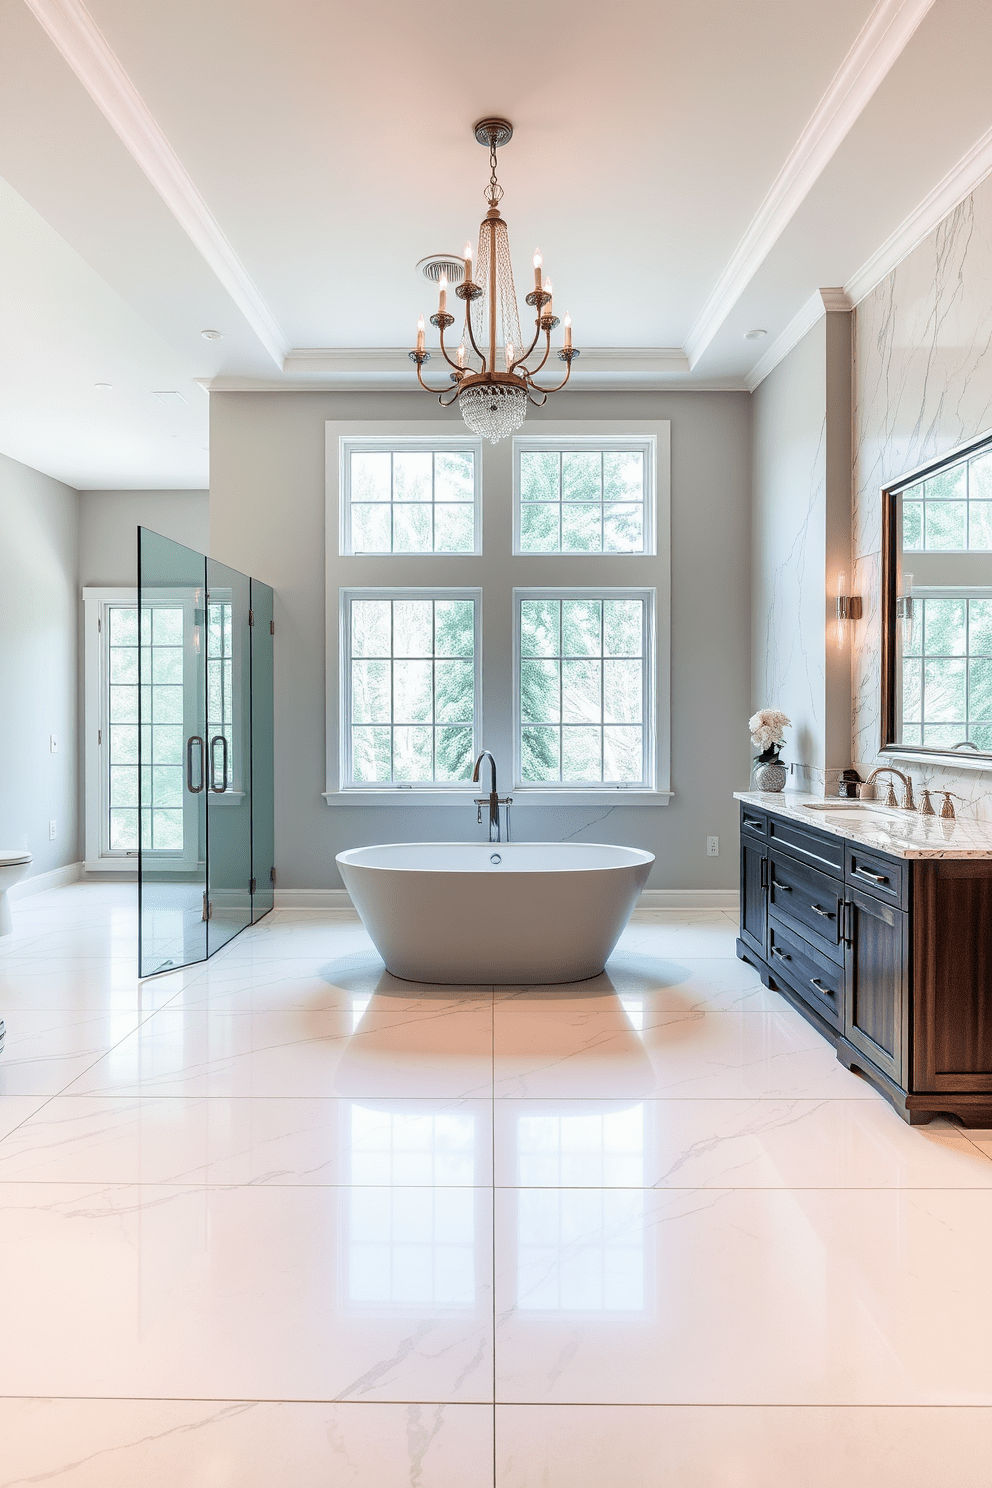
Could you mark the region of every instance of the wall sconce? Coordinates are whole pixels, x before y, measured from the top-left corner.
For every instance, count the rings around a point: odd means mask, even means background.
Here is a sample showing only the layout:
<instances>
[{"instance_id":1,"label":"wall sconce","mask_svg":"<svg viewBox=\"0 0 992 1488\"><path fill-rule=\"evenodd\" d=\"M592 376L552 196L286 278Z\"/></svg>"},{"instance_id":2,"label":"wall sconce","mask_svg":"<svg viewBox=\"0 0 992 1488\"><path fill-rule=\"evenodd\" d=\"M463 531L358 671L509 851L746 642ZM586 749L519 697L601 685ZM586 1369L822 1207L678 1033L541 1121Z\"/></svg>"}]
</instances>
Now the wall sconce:
<instances>
[{"instance_id":1,"label":"wall sconce","mask_svg":"<svg viewBox=\"0 0 992 1488\"><path fill-rule=\"evenodd\" d=\"M847 582L846 573L838 574L836 599L835 603L837 642L838 649L842 649L847 640L849 623L861 619L863 614L862 596L846 594Z\"/></svg>"},{"instance_id":2,"label":"wall sconce","mask_svg":"<svg viewBox=\"0 0 992 1488\"><path fill-rule=\"evenodd\" d=\"M904 592L896 598L896 617L902 624L902 650L904 655L911 652L914 632L914 608L913 589L914 577L912 573L904 573L902 587Z\"/></svg>"}]
</instances>

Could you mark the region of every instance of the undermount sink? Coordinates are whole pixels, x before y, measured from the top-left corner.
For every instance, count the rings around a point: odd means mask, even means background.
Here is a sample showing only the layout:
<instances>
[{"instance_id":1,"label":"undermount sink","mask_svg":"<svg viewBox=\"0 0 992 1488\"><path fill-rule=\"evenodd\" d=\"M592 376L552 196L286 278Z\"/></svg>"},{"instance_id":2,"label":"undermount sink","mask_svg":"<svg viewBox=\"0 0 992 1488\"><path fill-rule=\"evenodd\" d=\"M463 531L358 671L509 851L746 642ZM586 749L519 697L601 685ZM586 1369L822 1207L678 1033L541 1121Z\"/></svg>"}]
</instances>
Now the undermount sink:
<instances>
[{"instance_id":1,"label":"undermount sink","mask_svg":"<svg viewBox=\"0 0 992 1488\"><path fill-rule=\"evenodd\" d=\"M832 811L876 812L889 813L895 809L874 800L862 800L854 798L839 798L818 798L802 803L801 809L827 812Z\"/></svg>"}]
</instances>

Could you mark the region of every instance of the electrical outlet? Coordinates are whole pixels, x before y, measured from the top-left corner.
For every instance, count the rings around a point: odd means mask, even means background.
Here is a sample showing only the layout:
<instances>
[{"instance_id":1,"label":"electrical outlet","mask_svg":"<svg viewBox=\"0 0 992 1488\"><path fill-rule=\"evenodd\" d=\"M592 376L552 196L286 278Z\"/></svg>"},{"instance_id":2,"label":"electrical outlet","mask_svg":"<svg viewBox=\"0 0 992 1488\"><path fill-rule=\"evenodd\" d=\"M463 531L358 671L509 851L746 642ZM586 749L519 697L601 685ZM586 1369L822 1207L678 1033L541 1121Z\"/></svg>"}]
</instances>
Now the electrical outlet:
<instances>
[{"instance_id":1,"label":"electrical outlet","mask_svg":"<svg viewBox=\"0 0 992 1488\"><path fill-rule=\"evenodd\" d=\"M57 736L53 734L50 737L50 752L54 754L58 752L59 745Z\"/></svg>"},{"instance_id":2,"label":"electrical outlet","mask_svg":"<svg viewBox=\"0 0 992 1488\"><path fill-rule=\"evenodd\" d=\"M49 821L49 840L55 840L57 835L57 823L55 819Z\"/></svg>"},{"instance_id":3,"label":"electrical outlet","mask_svg":"<svg viewBox=\"0 0 992 1488\"><path fill-rule=\"evenodd\" d=\"M706 840L706 851L708 856L719 857L719 840L718 836L709 836Z\"/></svg>"}]
</instances>

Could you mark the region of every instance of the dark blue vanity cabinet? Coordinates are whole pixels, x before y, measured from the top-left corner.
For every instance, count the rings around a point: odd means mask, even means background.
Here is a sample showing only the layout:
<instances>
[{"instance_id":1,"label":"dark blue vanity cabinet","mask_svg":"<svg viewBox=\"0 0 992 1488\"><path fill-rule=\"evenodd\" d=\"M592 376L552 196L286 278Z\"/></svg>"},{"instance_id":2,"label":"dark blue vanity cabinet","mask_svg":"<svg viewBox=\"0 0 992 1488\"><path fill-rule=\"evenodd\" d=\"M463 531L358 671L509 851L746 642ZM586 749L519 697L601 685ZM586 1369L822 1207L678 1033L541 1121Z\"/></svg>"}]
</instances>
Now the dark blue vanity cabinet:
<instances>
[{"instance_id":1,"label":"dark blue vanity cabinet","mask_svg":"<svg viewBox=\"0 0 992 1488\"><path fill-rule=\"evenodd\" d=\"M867 1078L910 1123L924 1123L940 1112L953 1115L969 1126L992 1126L992 859L902 859L742 802L739 957L755 966L764 982L797 1008L834 1046L841 1061Z\"/></svg>"}]
</instances>

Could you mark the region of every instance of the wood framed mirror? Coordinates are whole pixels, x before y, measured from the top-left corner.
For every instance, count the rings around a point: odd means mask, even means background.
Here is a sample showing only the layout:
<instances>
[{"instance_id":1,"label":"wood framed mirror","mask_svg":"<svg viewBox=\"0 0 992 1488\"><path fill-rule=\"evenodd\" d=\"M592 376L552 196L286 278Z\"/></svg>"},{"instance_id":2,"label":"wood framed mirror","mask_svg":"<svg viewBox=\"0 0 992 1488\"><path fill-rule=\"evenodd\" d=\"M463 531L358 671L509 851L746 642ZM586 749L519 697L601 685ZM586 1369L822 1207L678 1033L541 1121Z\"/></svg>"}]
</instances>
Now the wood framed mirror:
<instances>
[{"instance_id":1,"label":"wood framed mirror","mask_svg":"<svg viewBox=\"0 0 992 1488\"><path fill-rule=\"evenodd\" d=\"M960 766L982 762L982 768L992 768L992 431L892 483L882 490L882 596L881 753Z\"/></svg>"}]
</instances>

